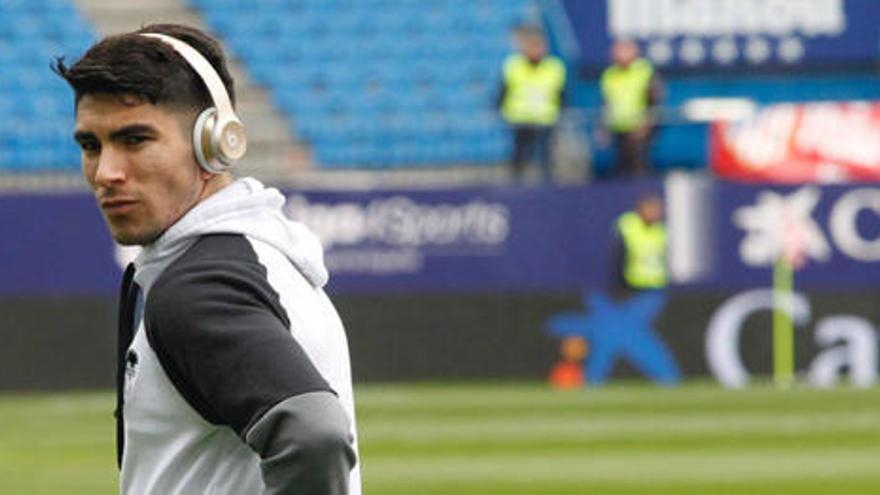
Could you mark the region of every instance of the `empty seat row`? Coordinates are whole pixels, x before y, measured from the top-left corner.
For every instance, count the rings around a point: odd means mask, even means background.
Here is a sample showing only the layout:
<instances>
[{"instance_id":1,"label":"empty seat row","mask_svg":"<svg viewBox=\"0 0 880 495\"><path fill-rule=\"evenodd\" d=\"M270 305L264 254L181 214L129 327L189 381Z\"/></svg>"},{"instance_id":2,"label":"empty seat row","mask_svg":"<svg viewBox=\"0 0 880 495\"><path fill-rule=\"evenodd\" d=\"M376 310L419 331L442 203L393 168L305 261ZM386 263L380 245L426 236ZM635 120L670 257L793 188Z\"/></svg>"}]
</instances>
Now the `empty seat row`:
<instances>
[{"instance_id":1,"label":"empty seat row","mask_svg":"<svg viewBox=\"0 0 880 495\"><path fill-rule=\"evenodd\" d=\"M433 35L400 36L386 33L380 36L371 37L360 43L353 43L349 40L331 37L325 41L309 36L296 36L287 34L282 36L256 36L248 34L233 35L230 39L230 45L238 57L259 64L273 62L277 65L283 63L303 63L307 64L336 63L354 64L378 61L413 60L447 62L453 62L464 59L490 61L497 61L511 50L510 41L505 37L486 38L482 36L462 35L447 40Z\"/></svg>"},{"instance_id":2,"label":"empty seat row","mask_svg":"<svg viewBox=\"0 0 880 495\"><path fill-rule=\"evenodd\" d=\"M55 58L61 56L74 61L95 39L94 32L69 0L0 0L0 74L0 114L5 117L0 123L0 171L18 171L31 172L65 170L71 171L79 168L79 151L71 137L74 121L73 96L66 83L49 68Z\"/></svg>"},{"instance_id":3,"label":"empty seat row","mask_svg":"<svg viewBox=\"0 0 880 495\"><path fill-rule=\"evenodd\" d=\"M478 141L468 138L454 140L447 139L429 144L415 141L397 140L392 147L380 142L357 142L345 141L336 146L323 146L315 149L316 158L326 167L347 167L354 163L368 167L385 168L389 166L405 166L434 165L440 163L460 163L475 164L497 162L507 155L510 145L506 138L489 141Z\"/></svg>"},{"instance_id":4,"label":"empty seat row","mask_svg":"<svg viewBox=\"0 0 880 495\"><path fill-rule=\"evenodd\" d=\"M400 166L423 163L468 163L500 160L509 147L504 128L492 109L503 59L510 49L509 28L523 16L526 0L306 0L245 2L192 0L214 31L220 33L257 82L266 85L297 137L312 144L318 162L327 166Z\"/></svg>"}]
</instances>

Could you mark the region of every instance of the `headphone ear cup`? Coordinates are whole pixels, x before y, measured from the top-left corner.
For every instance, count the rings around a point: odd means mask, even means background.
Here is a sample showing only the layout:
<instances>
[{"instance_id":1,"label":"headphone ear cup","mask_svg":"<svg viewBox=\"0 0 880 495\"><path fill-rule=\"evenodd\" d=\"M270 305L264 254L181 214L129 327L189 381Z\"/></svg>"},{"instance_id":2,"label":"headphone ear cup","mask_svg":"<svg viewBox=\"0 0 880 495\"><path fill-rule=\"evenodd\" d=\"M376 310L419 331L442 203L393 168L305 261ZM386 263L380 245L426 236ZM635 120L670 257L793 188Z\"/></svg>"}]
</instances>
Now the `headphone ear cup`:
<instances>
[{"instance_id":1,"label":"headphone ear cup","mask_svg":"<svg viewBox=\"0 0 880 495\"><path fill-rule=\"evenodd\" d=\"M213 149L211 136L217 120L217 113L216 108L210 107L199 114L195 122L192 134L192 142L195 158L200 167L207 172L215 174L223 172L225 170L216 158L216 150Z\"/></svg>"}]
</instances>

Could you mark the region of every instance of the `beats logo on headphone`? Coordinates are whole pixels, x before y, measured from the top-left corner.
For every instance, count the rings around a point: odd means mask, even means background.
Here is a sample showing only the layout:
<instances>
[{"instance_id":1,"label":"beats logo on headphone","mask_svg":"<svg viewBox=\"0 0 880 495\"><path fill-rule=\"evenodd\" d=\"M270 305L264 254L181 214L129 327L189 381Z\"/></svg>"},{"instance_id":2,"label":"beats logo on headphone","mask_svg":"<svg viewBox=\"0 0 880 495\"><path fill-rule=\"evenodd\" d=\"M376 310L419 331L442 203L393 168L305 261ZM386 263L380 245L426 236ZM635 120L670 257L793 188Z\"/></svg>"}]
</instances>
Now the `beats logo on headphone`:
<instances>
[{"instance_id":1,"label":"beats logo on headphone","mask_svg":"<svg viewBox=\"0 0 880 495\"><path fill-rule=\"evenodd\" d=\"M196 160L203 170L216 174L228 171L239 162L247 150L247 141L244 125L235 113L222 80L208 61L195 49L182 41L167 35L156 33L141 33L144 36L160 40L170 46L183 57L206 85L214 105L200 113L195 122L193 132L193 147Z\"/></svg>"}]
</instances>

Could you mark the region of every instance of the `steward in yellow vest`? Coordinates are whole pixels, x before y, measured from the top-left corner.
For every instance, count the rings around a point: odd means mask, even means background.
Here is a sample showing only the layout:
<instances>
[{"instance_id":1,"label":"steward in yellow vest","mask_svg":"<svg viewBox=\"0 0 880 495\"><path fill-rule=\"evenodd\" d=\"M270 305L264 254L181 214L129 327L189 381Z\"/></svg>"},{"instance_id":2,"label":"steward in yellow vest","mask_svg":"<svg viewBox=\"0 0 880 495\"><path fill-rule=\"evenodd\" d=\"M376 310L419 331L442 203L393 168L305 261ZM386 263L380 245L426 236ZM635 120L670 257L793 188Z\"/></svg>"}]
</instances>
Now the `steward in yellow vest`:
<instances>
[{"instance_id":1,"label":"steward in yellow vest","mask_svg":"<svg viewBox=\"0 0 880 495\"><path fill-rule=\"evenodd\" d=\"M648 196L639 201L636 210L625 213L618 218L616 228L620 243L617 259L617 268L620 281L627 289L642 290L662 289L668 284L667 257L667 231L662 221L663 209L661 200L655 196Z\"/></svg>"},{"instance_id":2,"label":"steward in yellow vest","mask_svg":"<svg viewBox=\"0 0 880 495\"><path fill-rule=\"evenodd\" d=\"M565 66L557 57L546 56L535 62L521 54L514 54L507 57L503 68L505 88L505 96L502 103L501 112L506 122L513 125L551 126L556 124L560 115L562 91L565 83Z\"/></svg>"},{"instance_id":3,"label":"steward in yellow vest","mask_svg":"<svg viewBox=\"0 0 880 495\"><path fill-rule=\"evenodd\" d=\"M649 104L649 91L655 70L649 61L640 58L633 61L625 67L617 64L611 66L604 71L601 78L601 88L606 107L604 117L606 126L613 132L621 133L634 131L646 123Z\"/></svg>"},{"instance_id":4,"label":"steward in yellow vest","mask_svg":"<svg viewBox=\"0 0 880 495\"><path fill-rule=\"evenodd\" d=\"M510 164L514 178L520 178L531 155L537 154L545 179L550 179L552 172L551 140L553 128L558 121L562 107L566 78L565 64L557 57L548 55L547 43L540 28L521 28L518 32L520 52L507 57L503 66L503 81L497 104L502 118L510 125L514 143Z\"/></svg>"},{"instance_id":5,"label":"steward in yellow vest","mask_svg":"<svg viewBox=\"0 0 880 495\"><path fill-rule=\"evenodd\" d=\"M654 107L660 102L662 90L653 66L648 60L639 57L638 47L633 41L616 41L612 48L612 58L614 63L601 74L600 86L604 107L603 120L605 127L612 134L617 154L617 172L626 175L637 175L645 173L649 168L647 152L656 122Z\"/></svg>"}]
</instances>

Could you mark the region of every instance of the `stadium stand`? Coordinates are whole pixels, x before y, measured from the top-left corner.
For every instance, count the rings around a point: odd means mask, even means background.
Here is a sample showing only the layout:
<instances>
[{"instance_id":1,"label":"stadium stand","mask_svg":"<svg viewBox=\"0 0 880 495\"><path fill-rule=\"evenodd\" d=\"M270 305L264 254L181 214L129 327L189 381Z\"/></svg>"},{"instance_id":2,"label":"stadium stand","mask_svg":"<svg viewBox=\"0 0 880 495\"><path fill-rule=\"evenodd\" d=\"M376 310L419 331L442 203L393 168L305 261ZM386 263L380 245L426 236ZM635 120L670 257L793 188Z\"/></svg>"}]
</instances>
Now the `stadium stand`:
<instances>
[{"instance_id":1,"label":"stadium stand","mask_svg":"<svg viewBox=\"0 0 880 495\"><path fill-rule=\"evenodd\" d=\"M79 153L71 138L73 123L73 106L69 90L61 79L50 72L50 64L54 57L64 55L73 59L96 39L93 31L71 2L64 0L0 0L0 72L5 76L0 79L0 112L4 117L0 123L0 170L11 172L31 172L76 170L79 165Z\"/></svg>"},{"instance_id":2,"label":"stadium stand","mask_svg":"<svg viewBox=\"0 0 880 495\"><path fill-rule=\"evenodd\" d=\"M293 2L262 0L253 2L190 0L202 12L209 26L223 36L257 81L270 89L276 105L286 114L293 133L312 145L317 162L326 167L387 167L460 163L497 163L505 158L509 145L505 130L496 118L492 106L501 62L509 50L509 30L523 18L527 0L467 0L416 2L405 0L300 0Z\"/></svg>"},{"instance_id":3,"label":"stadium stand","mask_svg":"<svg viewBox=\"0 0 880 495\"><path fill-rule=\"evenodd\" d=\"M268 97L267 91L260 85L255 84L235 57L230 57L228 66L235 81L237 112L247 126L249 146L246 158L237 168L239 174L258 178L266 182L277 184L292 180L294 176L301 180L303 171L310 168L309 156L297 146L288 130L285 120ZM129 32L146 25L171 21L193 26L210 32L199 12L191 7L185 0L114 0L110 2L103 0L76 0L77 7L93 25L99 35Z\"/></svg>"},{"instance_id":4,"label":"stadium stand","mask_svg":"<svg viewBox=\"0 0 880 495\"><path fill-rule=\"evenodd\" d=\"M223 37L237 59L243 63L248 79L268 91L271 101L257 105L245 100L243 107L268 108L246 119L265 154L251 157L260 169L277 168L273 178L286 178L292 169L285 161L291 154L288 134L311 147L320 170L349 169L418 169L436 165L492 165L506 160L510 144L506 130L495 114L493 104L501 61L510 49L509 28L525 19L532 19L534 3L528 0L256 0L249 2L234 0L174 0L162 11L167 19L173 4ZM92 26L70 0L0 0L0 69L11 76L0 79L0 110L7 118L0 122L0 172L68 172L77 170L78 153L69 136L73 118L70 96L64 84L47 69L52 58L61 54L73 59L95 39L95 29L113 33L123 29L115 19L147 21L142 11L117 3L106 13L101 2L84 2L89 18L108 25ZM708 97L745 97L762 104L787 101L880 99L875 73L695 76L669 75L664 126L654 144L653 157L658 169L705 167L707 152L707 125L684 119L676 110L689 99ZM581 136L592 137L600 106L595 76L571 77L570 100L580 118ZM590 143L596 176L610 165L610 156L595 142ZM278 109L284 120L268 115ZM553 23L547 23L553 39Z\"/></svg>"}]
</instances>

